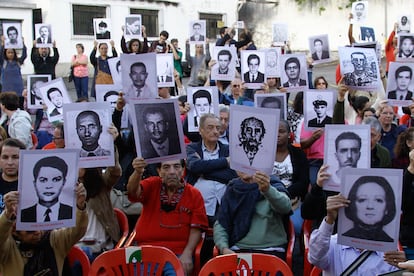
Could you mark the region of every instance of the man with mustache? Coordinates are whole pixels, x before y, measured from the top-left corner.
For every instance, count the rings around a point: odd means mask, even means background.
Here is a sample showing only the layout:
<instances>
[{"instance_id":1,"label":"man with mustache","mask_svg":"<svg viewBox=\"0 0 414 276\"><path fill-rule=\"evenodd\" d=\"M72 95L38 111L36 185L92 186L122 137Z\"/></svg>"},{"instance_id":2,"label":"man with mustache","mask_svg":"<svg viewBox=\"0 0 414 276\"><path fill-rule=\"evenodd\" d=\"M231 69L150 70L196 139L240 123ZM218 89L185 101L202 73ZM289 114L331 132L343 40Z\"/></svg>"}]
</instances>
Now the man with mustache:
<instances>
[{"instance_id":1,"label":"man with mustache","mask_svg":"<svg viewBox=\"0 0 414 276\"><path fill-rule=\"evenodd\" d=\"M335 156L338 162L338 169L333 177L335 183L339 183L341 170L344 168L348 167L352 168L356 168L361 155L361 139L358 135L353 132L344 132L339 134L335 140L335 150L336 148Z\"/></svg>"},{"instance_id":2,"label":"man with mustache","mask_svg":"<svg viewBox=\"0 0 414 276\"><path fill-rule=\"evenodd\" d=\"M207 221L203 199L199 191L183 179L184 164L184 160L177 160L167 161L157 164L157 169L159 176L154 176L141 180L147 164L142 157L138 157L133 160L132 165L134 171L130 177L127 186L129 198L131 202L142 202L143 208L136 228L137 236L136 234L138 244L143 245L152 245L165 247L173 251L179 258L187 275L191 275L193 268L193 253L201 237L201 229L207 228ZM163 268L163 275L173 275L174 270L171 264L167 263Z\"/></svg>"}]
</instances>

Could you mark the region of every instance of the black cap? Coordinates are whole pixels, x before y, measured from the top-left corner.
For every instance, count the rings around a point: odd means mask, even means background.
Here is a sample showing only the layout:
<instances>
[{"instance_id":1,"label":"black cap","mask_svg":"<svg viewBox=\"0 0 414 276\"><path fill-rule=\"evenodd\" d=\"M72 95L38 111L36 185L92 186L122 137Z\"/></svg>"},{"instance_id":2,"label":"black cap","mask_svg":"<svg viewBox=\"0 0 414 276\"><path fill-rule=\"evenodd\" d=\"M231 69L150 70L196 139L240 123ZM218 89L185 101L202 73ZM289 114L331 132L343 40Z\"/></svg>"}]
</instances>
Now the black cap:
<instances>
[{"instance_id":1,"label":"black cap","mask_svg":"<svg viewBox=\"0 0 414 276\"><path fill-rule=\"evenodd\" d=\"M324 100L318 100L320 99L313 101L314 108L315 107L320 106L322 105L327 106L327 102Z\"/></svg>"}]
</instances>

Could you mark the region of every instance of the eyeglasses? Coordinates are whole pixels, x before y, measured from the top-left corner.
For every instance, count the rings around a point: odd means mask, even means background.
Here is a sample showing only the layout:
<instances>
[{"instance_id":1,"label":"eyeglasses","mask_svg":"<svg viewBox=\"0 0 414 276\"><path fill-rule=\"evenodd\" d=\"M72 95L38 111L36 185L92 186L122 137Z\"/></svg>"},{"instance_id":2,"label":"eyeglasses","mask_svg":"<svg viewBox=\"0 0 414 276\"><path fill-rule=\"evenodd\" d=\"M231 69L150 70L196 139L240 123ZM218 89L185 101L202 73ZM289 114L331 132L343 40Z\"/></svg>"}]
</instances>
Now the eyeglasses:
<instances>
[{"instance_id":1,"label":"eyeglasses","mask_svg":"<svg viewBox=\"0 0 414 276\"><path fill-rule=\"evenodd\" d=\"M318 82L317 85L326 85L326 83L324 82Z\"/></svg>"},{"instance_id":2,"label":"eyeglasses","mask_svg":"<svg viewBox=\"0 0 414 276\"><path fill-rule=\"evenodd\" d=\"M231 86L234 88L241 87L241 85L237 84Z\"/></svg>"}]
</instances>

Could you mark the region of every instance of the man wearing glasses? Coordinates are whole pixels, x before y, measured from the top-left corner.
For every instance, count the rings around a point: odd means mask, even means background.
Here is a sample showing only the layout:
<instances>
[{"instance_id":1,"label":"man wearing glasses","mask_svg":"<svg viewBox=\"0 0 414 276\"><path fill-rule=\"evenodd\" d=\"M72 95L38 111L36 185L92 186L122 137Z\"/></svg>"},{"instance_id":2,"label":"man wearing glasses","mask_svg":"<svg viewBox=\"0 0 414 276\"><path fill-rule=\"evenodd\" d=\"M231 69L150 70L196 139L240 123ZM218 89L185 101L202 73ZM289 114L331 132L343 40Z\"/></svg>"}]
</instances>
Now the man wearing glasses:
<instances>
[{"instance_id":1,"label":"man wearing glasses","mask_svg":"<svg viewBox=\"0 0 414 276\"><path fill-rule=\"evenodd\" d=\"M76 119L76 125L77 133L82 144L82 147L80 153L80 157L108 156L110 155L110 151L102 148L99 144L99 139L102 132L102 126L100 122L99 116L95 111L90 110L80 112Z\"/></svg>"},{"instance_id":2,"label":"man wearing glasses","mask_svg":"<svg viewBox=\"0 0 414 276\"><path fill-rule=\"evenodd\" d=\"M307 84L306 80L300 79L300 70L301 68L299 59L295 57L291 57L286 60L285 65L285 72L288 78L288 81L283 84L283 87L293 87L306 86Z\"/></svg>"}]
</instances>

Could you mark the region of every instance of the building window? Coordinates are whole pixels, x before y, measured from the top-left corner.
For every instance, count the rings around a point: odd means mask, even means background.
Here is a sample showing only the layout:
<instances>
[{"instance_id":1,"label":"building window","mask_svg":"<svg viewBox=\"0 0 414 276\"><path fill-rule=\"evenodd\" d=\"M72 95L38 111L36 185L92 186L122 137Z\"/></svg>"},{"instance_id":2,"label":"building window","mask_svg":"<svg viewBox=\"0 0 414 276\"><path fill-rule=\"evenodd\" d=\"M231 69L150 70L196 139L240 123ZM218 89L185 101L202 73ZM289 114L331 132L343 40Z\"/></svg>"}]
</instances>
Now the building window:
<instances>
[{"instance_id":1,"label":"building window","mask_svg":"<svg viewBox=\"0 0 414 276\"><path fill-rule=\"evenodd\" d=\"M94 34L93 22L93 18L106 18L106 6L98 6L76 5L72 5L73 13L73 35L86 35L93 36Z\"/></svg>"},{"instance_id":2,"label":"building window","mask_svg":"<svg viewBox=\"0 0 414 276\"><path fill-rule=\"evenodd\" d=\"M146 29L146 33L148 37L158 37L159 35L158 22L158 10L135 9L134 9L130 8L130 14L141 14L142 19L142 23L145 27Z\"/></svg>"},{"instance_id":3,"label":"building window","mask_svg":"<svg viewBox=\"0 0 414 276\"><path fill-rule=\"evenodd\" d=\"M206 20L206 33L208 38L211 39L216 39L216 37L218 33L217 22L223 20L223 15L221 14L216 14L200 13L199 19L202 20Z\"/></svg>"}]
</instances>

